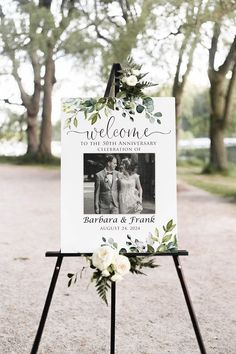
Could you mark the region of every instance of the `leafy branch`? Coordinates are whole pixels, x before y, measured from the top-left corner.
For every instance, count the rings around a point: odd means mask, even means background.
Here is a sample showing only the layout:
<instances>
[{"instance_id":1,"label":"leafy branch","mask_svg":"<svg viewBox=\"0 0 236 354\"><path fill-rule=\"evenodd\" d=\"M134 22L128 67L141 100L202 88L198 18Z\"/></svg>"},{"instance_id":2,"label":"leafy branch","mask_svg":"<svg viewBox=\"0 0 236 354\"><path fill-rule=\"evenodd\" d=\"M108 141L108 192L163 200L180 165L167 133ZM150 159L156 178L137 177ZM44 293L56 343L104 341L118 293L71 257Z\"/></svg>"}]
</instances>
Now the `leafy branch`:
<instances>
[{"instance_id":1,"label":"leafy branch","mask_svg":"<svg viewBox=\"0 0 236 354\"><path fill-rule=\"evenodd\" d=\"M148 74L140 72L142 65L136 64L132 58L128 58L128 65L123 69L119 71L119 91L116 97L104 97L97 99L92 98L80 99L77 98L68 100L63 103L62 109L67 115L64 126L64 129L68 129L77 128L78 124L78 113L83 111L84 119L90 121L93 126L101 117L102 111L107 118L116 111L120 111L123 118L124 117L128 117L131 121L135 122L135 115L144 113L145 117L152 123L156 123L161 124L162 112L154 112L154 102L152 98L144 94L143 89L147 87L156 86L148 81L142 79Z\"/></svg>"},{"instance_id":2,"label":"leafy branch","mask_svg":"<svg viewBox=\"0 0 236 354\"><path fill-rule=\"evenodd\" d=\"M150 268L152 269L158 267L153 258L149 258L153 255L163 252L177 252L177 240L176 235L172 233L176 226L171 219L163 228L164 233L161 237L159 231L156 227L154 234L150 234L145 243L136 239L133 240L131 236L127 234L126 248L121 248L118 252L118 245L113 238L106 239L104 236L102 239L103 243L100 248L95 251L92 257L85 257L89 263L89 266L93 271L91 282L95 282L95 288L100 298L108 305L107 297L107 293L111 287L112 281L116 281L122 278L126 273L130 272L133 274L147 275L143 271L144 268ZM78 273L68 273L67 275L69 279L68 283L68 287L77 282L78 277ZM147 256L139 256L138 253L146 253L152 254ZM138 255L128 257L127 253L135 253ZM85 267L83 267L80 273L81 278ZM110 256L110 262L106 262Z\"/></svg>"}]
</instances>

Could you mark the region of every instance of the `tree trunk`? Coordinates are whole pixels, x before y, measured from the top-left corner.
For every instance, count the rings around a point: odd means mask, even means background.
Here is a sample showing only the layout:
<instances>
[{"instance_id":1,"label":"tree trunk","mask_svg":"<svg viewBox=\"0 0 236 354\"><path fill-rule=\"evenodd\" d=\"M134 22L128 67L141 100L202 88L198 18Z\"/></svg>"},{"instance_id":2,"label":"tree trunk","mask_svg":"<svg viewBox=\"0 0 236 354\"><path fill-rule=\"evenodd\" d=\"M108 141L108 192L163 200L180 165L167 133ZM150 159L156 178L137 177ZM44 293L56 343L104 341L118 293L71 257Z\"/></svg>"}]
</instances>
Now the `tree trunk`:
<instances>
[{"instance_id":1,"label":"tree trunk","mask_svg":"<svg viewBox=\"0 0 236 354\"><path fill-rule=\"evenodd\" d=\"M55 82L55 64L53 58L53 49L49 48L48 50L45 68L44 82L43 95L43 105L42 120L40 136L40 142L38 152L38 156L41 158L51 158L52 156L51 148L52 130L51 116L52 110L52 94L53 86Z\"/></svg>"},{"instance_id":2,"label":"tree trunk","mask_svg":"<svg viewBox=\"0 0 236 354\"><path fill-rule=\"evenodd\" d=\"M216 72L212 73L209 75L211 85L210 90L211 113L210 118L210 131L209 133L211 142L210 147L210 163L208 167L209 171L221 171L226 170L228 166L227 153L226 148L224 144L224 136L226 127L226 123L224 118L224 114L226 102L225 77Z\"/></svg>"},{"instance_id":3,"label":"tree trunk","mask_svg":"<svg viewBox=\"0 0 236 354\"><path fill-rule=\"evenodd\" d=\"M211 47L209 51L209 56L208 75L210 83L210 96L211 104L210 127L210 137L211 141L210 150L210 160L206 171L210 172L214 172L226 170L228 167L227 151L224 142L224 136L226 128L231 119L233 100L233 94L236 82L236 35L230 47L229 51L222 65L216 71L215 66L215 60L219 37L221 33L221 24L215 21L213 29L213 34L211 42ZM227 80L227 73L232 69L232 74L231 79Z\"/></svg>"},{"instance_id":4,"label":"tree trunk","mask_svg":"<svg viewBox=\"0 0 236 354\"><path fill-rule=\"evenodd\" d=\"M182 100L183 90L177 89L173 89L173 95L175 98L175 104L176 122L176 151L178 154L178 148L180 135L181 125L181 114L180 116L181 104Z\"/></svg>"},{"instance_id":5,"label":"tree trunk","mask_svg":"<svg viewBox=\"0 0 236 354\"><path fill-rule=\"evenodd\" d=\"M37 115L38 114L34 115L27 110L27 154L31 155L35 155L37 153L38 147L38 141L37 122Z\"/></svg>"},{"instance_id":6,"label":"tree trunk","mask_svg":"<svg viewBox=\"0 0 236 354\"><path fill-rule=\"evenodd\" d=\"M213 112L211 115L210 122L210 138L211 142L210 147L210 170L217 171L223 171L227 169L228 167L227 151L224 143L225 129L222 123L222 120L219 120L217 116L215 116Z\"/></svg>"}]
</instances>

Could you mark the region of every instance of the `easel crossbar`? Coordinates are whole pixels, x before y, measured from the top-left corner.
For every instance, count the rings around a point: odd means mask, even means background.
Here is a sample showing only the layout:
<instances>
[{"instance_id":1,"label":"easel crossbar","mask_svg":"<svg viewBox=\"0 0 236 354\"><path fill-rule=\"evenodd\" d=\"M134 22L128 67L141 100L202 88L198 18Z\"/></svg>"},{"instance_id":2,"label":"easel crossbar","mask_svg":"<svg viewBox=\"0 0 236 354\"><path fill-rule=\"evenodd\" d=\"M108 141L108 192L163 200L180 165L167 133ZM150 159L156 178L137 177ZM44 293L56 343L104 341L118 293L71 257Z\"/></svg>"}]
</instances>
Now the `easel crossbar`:
<instances>
[{"instance_id":1,"label":"easel crossbar","mask_svg":"<svg viewBox=\"0 0 236 354\"><path fill-rule=\"evenodd\" d=\"M166 252L154 253L156 254L146 252L142 253L125 253L125 256L130 257L141 256L148 256L146 257L155 256L188 256L189 254L190 253L186 250L179 250L176 252ZM47 251L45 254L46 257L87 257L92 256L92 253L73 253L57 251Z\"/></svg>"}]
</instances>

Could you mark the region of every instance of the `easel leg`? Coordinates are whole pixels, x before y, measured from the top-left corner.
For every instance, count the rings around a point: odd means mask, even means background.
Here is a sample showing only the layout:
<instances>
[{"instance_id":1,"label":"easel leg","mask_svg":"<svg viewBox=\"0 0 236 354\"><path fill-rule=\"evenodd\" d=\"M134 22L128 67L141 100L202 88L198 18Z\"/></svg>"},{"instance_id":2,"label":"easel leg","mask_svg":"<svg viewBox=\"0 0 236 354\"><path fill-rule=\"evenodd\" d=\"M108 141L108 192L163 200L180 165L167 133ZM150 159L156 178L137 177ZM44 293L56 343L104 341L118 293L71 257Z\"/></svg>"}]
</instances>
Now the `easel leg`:
<instances>
[{"instance_id":1,"label":"easel leg","mask_svg":"<svg viewBox=\"0 0 236 354\"><path fill-rule=\"evenodd\" d=\"M52 278L48 292L46 300L44 307L39 325L35 339L33 345L31 352L31 354L35 354L37 353L41 338L44 327L49 309L53 295L57 280L60 270L63 258L64 257L60 256L57 259Z\"/></svg>"},{"instance_id":2,"label":"easel leg","mask_svg":"<svg viewBox=\"0 0 236 354\"><path fill-rule=\"evenodd\" d=\"M181 285L184 295L193 326L198 343L201 354L206 354L206 350L203 341L200 331L200 330L195 313L192 304L188 290L185 281L183 273L181 264L178 256L173 256L173 258L177 272Z\"/></svg>"},{"instance_id":3,"label":"easel leg","mask_svg":"<svg viewBox=\"0 0 236 354\"><path fill-rule=\"evenodd\" d=\"M117 283L113 282L111 284L111 327L110 344L110 354L114 354L115 352L115 315L116 297L116 284Z\"/></svg>"}]
</instances>

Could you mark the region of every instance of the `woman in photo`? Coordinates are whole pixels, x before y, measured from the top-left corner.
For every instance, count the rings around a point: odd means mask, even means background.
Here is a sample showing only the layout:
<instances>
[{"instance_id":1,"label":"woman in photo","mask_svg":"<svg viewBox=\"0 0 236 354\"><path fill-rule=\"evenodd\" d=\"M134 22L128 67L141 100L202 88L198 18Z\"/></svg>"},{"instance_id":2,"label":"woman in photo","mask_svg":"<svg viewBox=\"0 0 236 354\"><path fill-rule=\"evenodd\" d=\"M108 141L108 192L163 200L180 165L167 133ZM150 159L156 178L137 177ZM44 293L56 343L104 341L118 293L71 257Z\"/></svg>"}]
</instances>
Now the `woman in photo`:
<instances>
[{"instance_id":1,"label":"woman in photo","mask_svg":"<svg viewBox=\"0 0 236 354\"><path fill-rule=\"evenodd\" d=\"M139 214L143 210L142 203L142 188L139 176L136 172L136 168L132 168L131 161L129 158L126 158L121 161L120 167L119 180L119 214Z\"/></svg>"}]
</instances>

